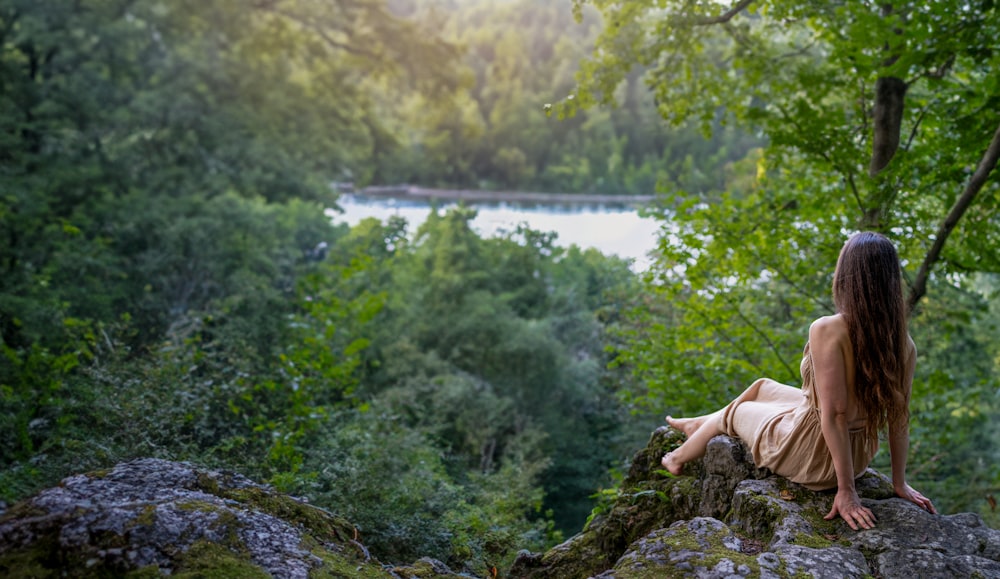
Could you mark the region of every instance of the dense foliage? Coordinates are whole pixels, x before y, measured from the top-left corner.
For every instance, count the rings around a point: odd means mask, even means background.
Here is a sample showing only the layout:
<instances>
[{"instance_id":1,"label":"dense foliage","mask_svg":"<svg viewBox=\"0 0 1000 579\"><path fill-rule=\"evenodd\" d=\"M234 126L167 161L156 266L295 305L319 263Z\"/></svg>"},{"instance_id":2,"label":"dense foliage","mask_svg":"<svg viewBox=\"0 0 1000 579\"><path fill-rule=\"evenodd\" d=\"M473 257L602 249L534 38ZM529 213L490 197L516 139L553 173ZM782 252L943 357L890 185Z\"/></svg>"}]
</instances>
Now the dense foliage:
<instances>
[{"instance_id":1,"label":"dense foliage","mask_svg":"<svg viewBox=\"0 0 1000 579\"><path fill-rule=\"evenodd\" d=\"M588 496L607 481L627 435L605 354L606 328L631 299L633 275L625 262L593 252L559 249L549 234L522 229L498 239L481 239L470 227L467 209L442 214L411 234L400 221L333 227L325 210L334 204L329 181L371 181L386 163L382 150L403 151L402 117L382 110L386 94L444 104L469 93L457 70L460 48L436 35L433 19L402 16L378 0L335 2L291 0L242 4L225 0L193 1L0 1L0 269L0 497L11 501L72 473L139 456L155 456L229 467L302 494L355 520L366 543L388 562L431 555L475 571L503 564L522 546L540 547L581 526L589 509Z\"/></svg>"},{"instance_id":2,"label":"dense foliage","mask_svg":"<svg viewBox=\"0 0 1000 579\"><path fill-rule=\"evenodd\" d=\"M594 10L577 26L568 2L444 0L396 0L398 9L438 20L442 36L465 50L456 70L465 83L447 98L428 98L424 95L381 90L380 116L394 119L399 142L377 152L376 181L387 184L413 182L428 186L463 187L528 191L653 194L658 183L694 189L717 187L727 164L743 157L759 140L747 134L716 125L716 130L707 140L694 124L667 131L658 115L654 95L644 88L639 73L630 74L615 88L621 107L588 111L561 121L546 116L543 105L563 98L573 90L578 62L590 51L601 25Z\"/></svg>"},{"instance_id":3,"label":"dense foliage","mask_svg":"<svg viewBox=\"0 0 1000 579\"><path fill-rule=\"evenodd\" d=\"M0 498L13 501L68 474L139 456L186 459L235 469L302 495L353 520L380 559L397 562L429 555L478 573L508 563L517 549L543 547L584 524L593 494L654 423L625 409L702 411L724 400L762 373L793 384L808 321L832 310L827 292L831 267L846 231L863 226L882 230L898 241L918 303L911 326L921 354L915 402L911 477L947 509L987 509L983 496L998 491L998 429L997 183L988 179L991 126L996 126L996 13L990 2L961 12L946 2L880 11L866 5L740 1L730 14L721 5L672 2L594 2L573 25L570 4L441 0L268 0L249 4L225 0L0 0ZM661 253L642 287L625 261L559 245L551 234L522 227L488 240L474 232L468 207L435 213L416 230L397 219L334 227L327 214L334 182L645 194L663 187ZM901 101L898 127L887 122L876 89L883 77L887 95ZM877 158L893 135L902 136L891 160ZM573 110L614 98L621 107ZM573 74L595 40L598 55ZM566 119L545 116L547 101Z\"/></svg>"}]
</instances>

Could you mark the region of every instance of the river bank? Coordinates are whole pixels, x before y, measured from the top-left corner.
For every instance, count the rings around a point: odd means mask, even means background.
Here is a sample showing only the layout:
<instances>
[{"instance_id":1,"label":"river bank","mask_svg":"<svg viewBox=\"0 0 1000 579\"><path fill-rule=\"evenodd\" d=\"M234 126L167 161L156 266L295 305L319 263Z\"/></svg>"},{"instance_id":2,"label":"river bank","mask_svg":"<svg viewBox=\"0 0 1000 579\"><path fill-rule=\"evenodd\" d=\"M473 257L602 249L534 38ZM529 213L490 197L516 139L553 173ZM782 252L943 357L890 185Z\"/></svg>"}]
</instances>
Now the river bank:
<instances>
[{"instance_id":1,"label":"river bank","mask_svg":"<svg viewBox=\"0 0 1000 579\"><path fill-rule=\"evenodd\" d=\"M431 200L440 200L497 203L578 204L593 205L616 204L631 206L649 204L655 200L655 195L617 195L595 194L553 193L511 191L456 190L429 188L405 184L388 186L372 186L356 189L349 185L341 184L335 188L340 192L379 198L411 199L424 201Z\"/></svg>"},{"instance_id":2,"label":"river bank","mask_svg":"<svg viewBox=\"0 0 1000 579\"><path fill-rule=\"evenodd\" d=\"M470 225L482 236L501 235L513 231L521 224L537 231L556 233L557 245L564 247L575 245L582 248L590 248L632 260L634 271L645 271L650 263L649 253L656 248L661 223L654 218L641 216L637 203L625 203L612 196L613 202L604 202L603 196L567 195L574 198L571 202L522 197L520 201L501 196L487 199L483 194L468 198L433 196L427 193L440 190L416 188L418 195L402 194L398 187L391 193L383 189L383 195L372 195L362 190L341 194L337 201L337 208L327 212L334 221L354 225L367 218L374 218L383 221L391 217L404 218L413 232L425 221L429 213L436 207L440 210L459 203L469 203L477 212Z\"/></svg>"}]
</instances>

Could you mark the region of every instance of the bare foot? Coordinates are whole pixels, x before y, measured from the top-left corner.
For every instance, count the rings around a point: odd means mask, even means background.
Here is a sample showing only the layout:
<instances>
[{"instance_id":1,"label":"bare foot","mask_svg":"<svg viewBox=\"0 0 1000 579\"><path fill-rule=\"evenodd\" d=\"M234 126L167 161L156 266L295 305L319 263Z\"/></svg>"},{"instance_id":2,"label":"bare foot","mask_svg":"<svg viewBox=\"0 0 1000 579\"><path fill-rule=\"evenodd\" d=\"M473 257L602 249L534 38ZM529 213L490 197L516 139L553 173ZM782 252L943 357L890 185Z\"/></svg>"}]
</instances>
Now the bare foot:
<instances>
[{"instance_id":1,"label":"bare foot","mask_svg":"<svg viewBox=\"0 0 1000 579\"><path fill-rule=\"evenodd\" d=\"M674 456L673 452L664 455L661 461L661 465L674 476L680 476L683 472L683 463L679 463Z\"/></svg>"},{"instance_id":2,"label":"bare foot","mask_svg":"<svg viewBox=\"0 0 1000 579\"><path fill-rule=\"evenodd\" d=\"M668 424L673 428L680 431L690 437L704 422L704 417L688 418L674 418L668 415L665 419Z\"/></svg>"}]
</instances>

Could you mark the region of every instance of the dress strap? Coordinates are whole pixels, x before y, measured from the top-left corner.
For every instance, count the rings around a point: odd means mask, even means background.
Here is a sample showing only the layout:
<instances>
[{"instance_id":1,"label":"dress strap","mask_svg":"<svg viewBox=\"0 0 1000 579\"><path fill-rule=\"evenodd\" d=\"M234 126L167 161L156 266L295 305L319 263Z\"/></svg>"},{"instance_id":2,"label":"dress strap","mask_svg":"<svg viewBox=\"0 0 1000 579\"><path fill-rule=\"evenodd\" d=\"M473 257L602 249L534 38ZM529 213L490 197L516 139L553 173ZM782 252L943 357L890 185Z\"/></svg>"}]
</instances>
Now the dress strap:
<instances>
[{"instance_id":1,"label":"dress strap","mask_svg":"<svg viewBox=\"0 0 1000 579\"><path fill-rule=\"evenodd\" d=\"M808 401L811 408L818 412L819 410L818 400L815 394L814 369L811 355L809 342L807 340L803 352L803 357L800 366L800 372L802 380L802 390Z\"/></svg>"}]
</instances>

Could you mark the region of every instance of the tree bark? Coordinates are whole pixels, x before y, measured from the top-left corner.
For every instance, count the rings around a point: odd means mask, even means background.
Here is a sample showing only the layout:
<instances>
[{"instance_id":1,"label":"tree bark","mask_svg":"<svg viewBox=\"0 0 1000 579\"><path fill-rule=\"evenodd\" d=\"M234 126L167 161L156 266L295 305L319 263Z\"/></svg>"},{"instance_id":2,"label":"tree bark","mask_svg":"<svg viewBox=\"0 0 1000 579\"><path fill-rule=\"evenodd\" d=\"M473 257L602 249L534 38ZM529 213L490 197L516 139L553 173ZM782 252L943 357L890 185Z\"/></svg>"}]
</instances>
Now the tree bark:
<instances>
[{"instance_id":1,"label":"tree bark","mask_svg":"<svg viewBox=\"0 0 1000 579\"><path fill-rule=\"evenodd\" d=\"M741 0L724 13L715 17L705 17L699 18L694 21L694 25L705 26L724 23L728 22L740 12L754 2L754 0Z\"/></svg>"},{"instance_id":2,"label":"tree bark","mask_svg":"<svg viewBox=\"0 0 1000 579\"><path fill-rule=\"evenodd\" d=\"M904 81L895 77L888 76L878 78L876 82L876 91L873 114L874 114L873 149L869 170L869 174L872 178L885 168L891 160L899 146L902 119L904 110L904 99L908 86Z\"/></svg>"},{"instance_id":3,"label":"tree bark","mask_svg":"<svg viewBox=\"0 0 1000 579\"><path fill-rule=\"evenodd\" d=\"M904 99L908 86L904 81L896 77L880 75L876 82L873 115L873 150L869 168L869 176L874 177L886 167L898 149L900 139L901 125L904 109ZM899 59L899 53L890 53L882 63L882 67L890 67ZM882 17L886 18L893 13L893 4L886 3L881 6ZM894 28L894 33L898 35L903 31ZM888 42L885 48L890 49Z\"/></svg>"}]
</instances>

